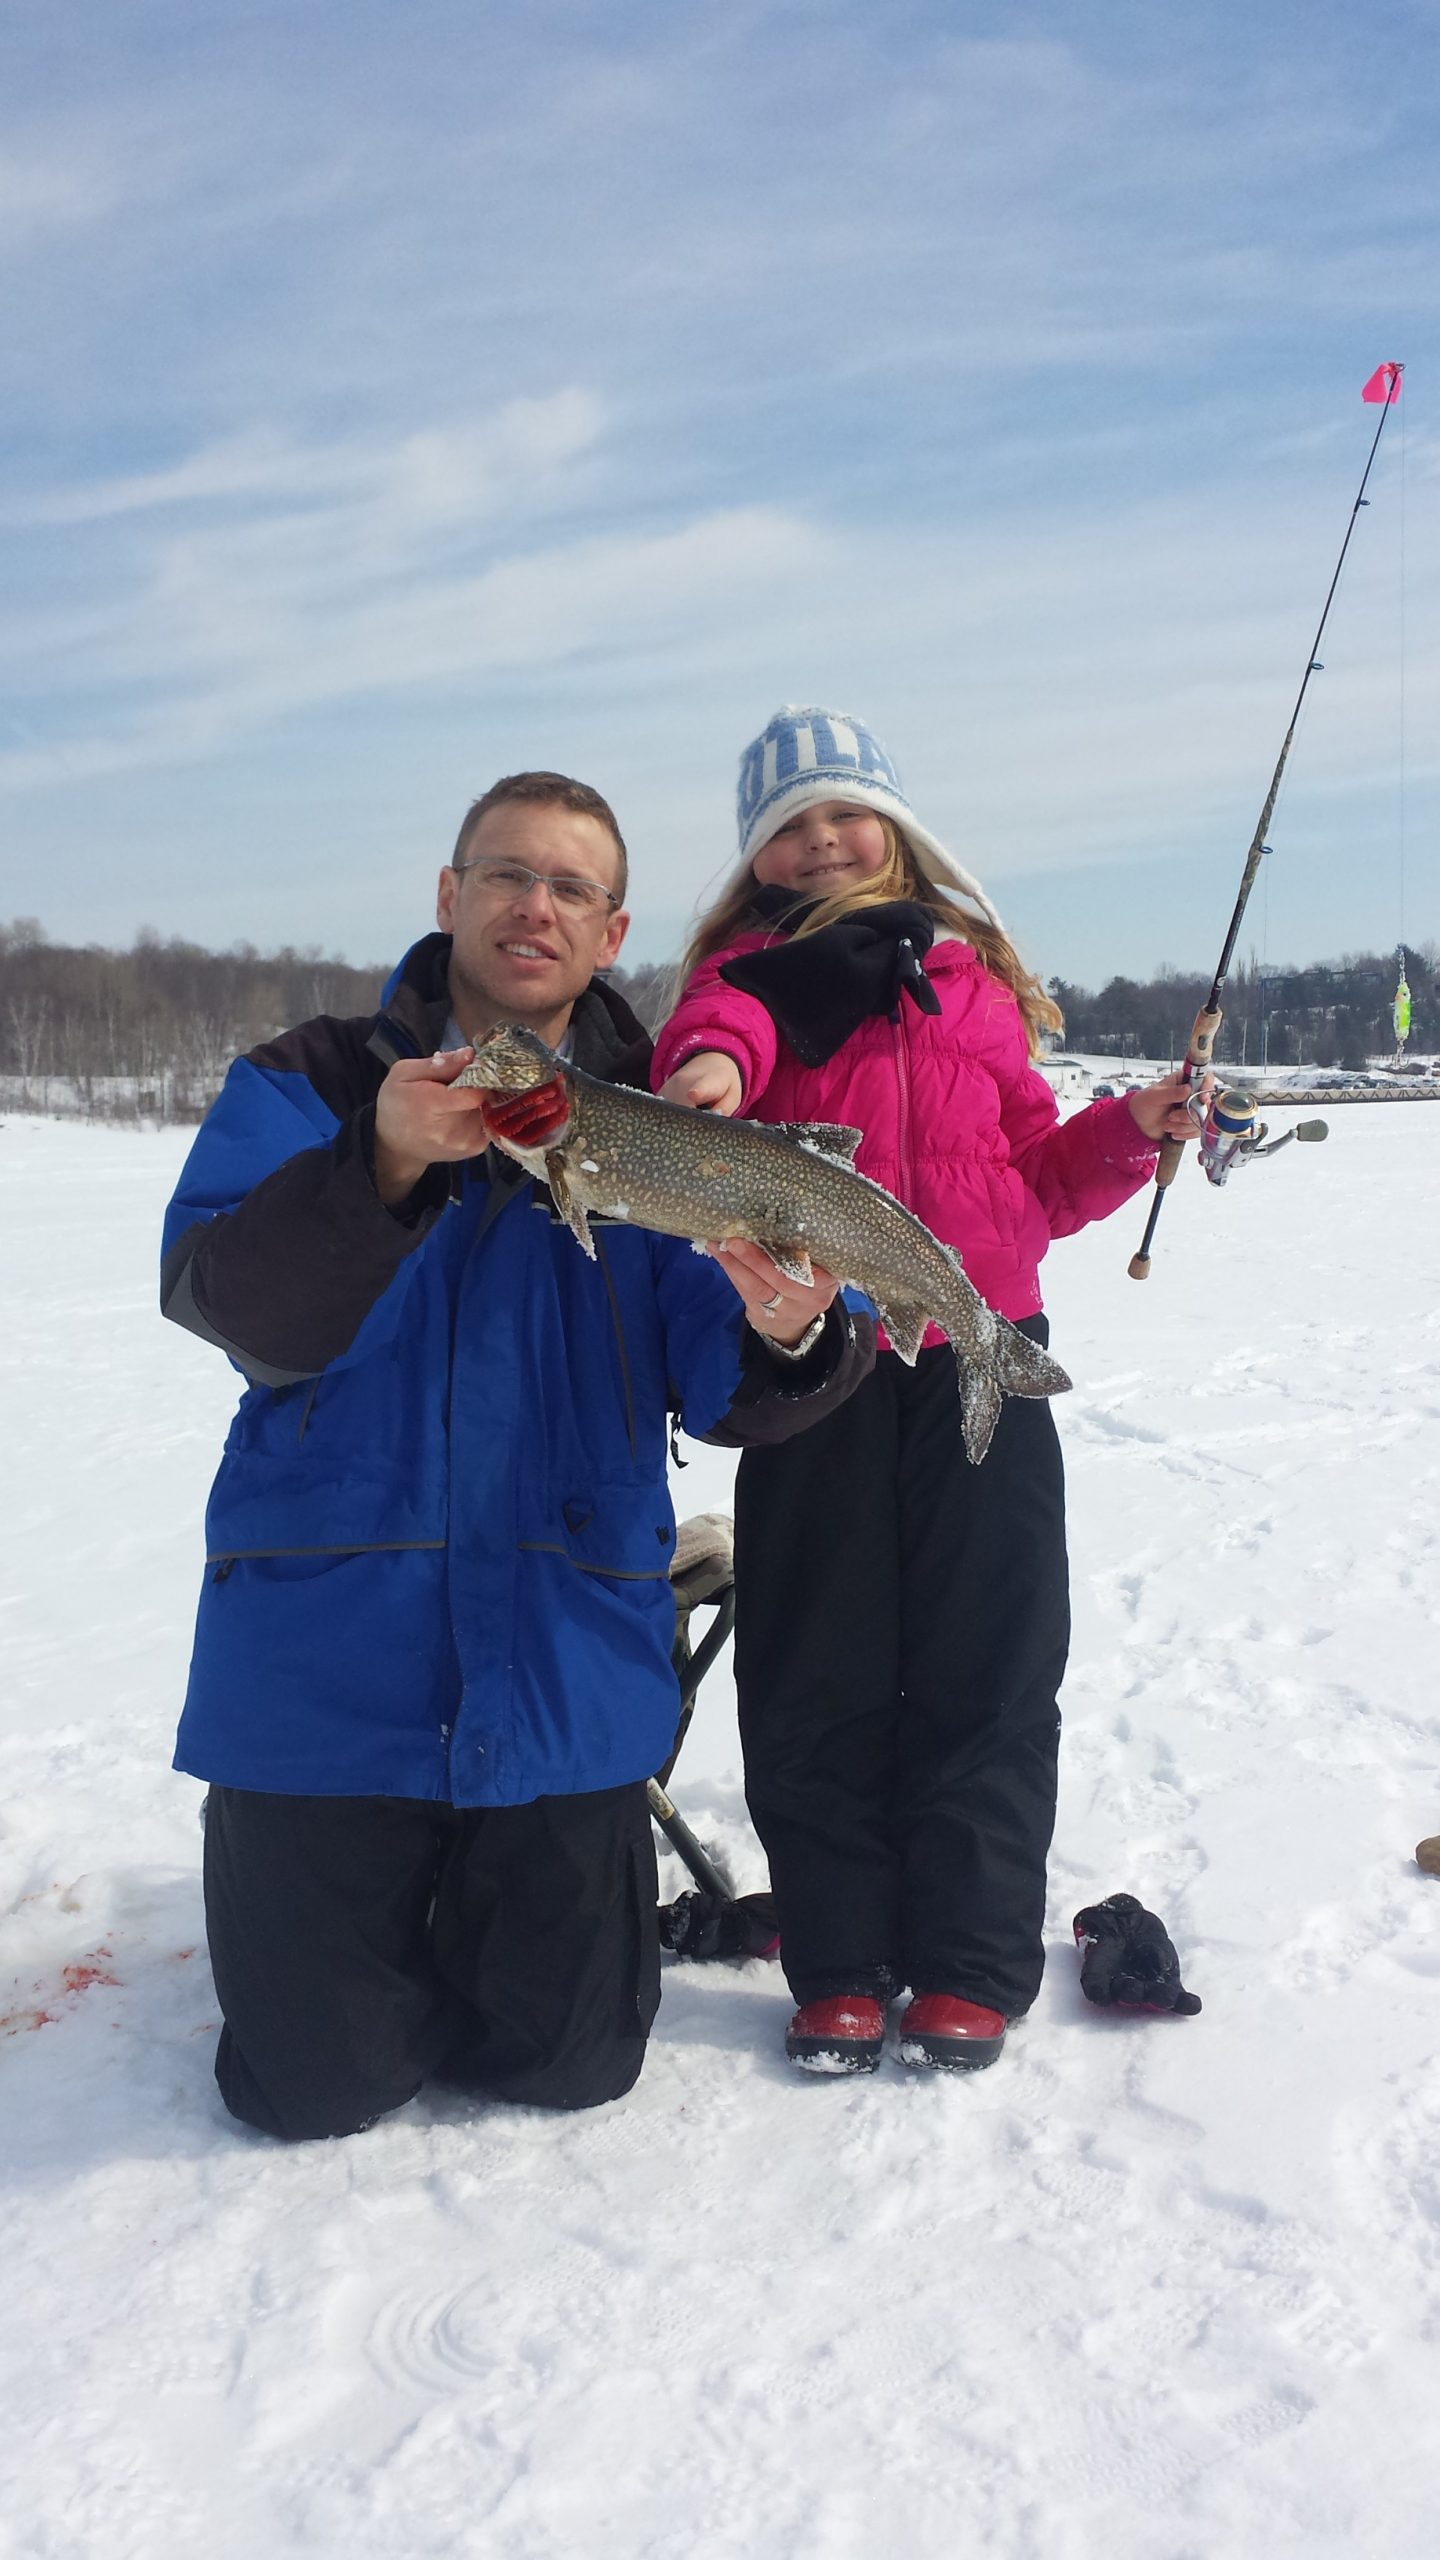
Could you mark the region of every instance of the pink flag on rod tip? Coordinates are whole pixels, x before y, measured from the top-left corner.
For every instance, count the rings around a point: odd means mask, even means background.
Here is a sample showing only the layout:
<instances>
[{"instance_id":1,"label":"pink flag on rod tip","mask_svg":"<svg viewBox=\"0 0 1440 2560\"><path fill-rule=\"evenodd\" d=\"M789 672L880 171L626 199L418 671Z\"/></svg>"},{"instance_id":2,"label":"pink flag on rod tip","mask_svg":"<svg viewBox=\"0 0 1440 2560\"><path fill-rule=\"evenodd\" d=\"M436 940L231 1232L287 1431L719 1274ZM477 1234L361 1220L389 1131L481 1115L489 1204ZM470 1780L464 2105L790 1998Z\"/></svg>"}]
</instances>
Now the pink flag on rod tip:
<instances>
[{"instance_id":1,"label":"pink flag on rod tip","mask_svg":"<svg viewBox=\"0 0 1440 2560\"><path fill-rule=\"evenodd\" d=\"M1381 364L1363 386L1362 401L1374 404L1393 404L1400 396L1403 365L1388 362Z\"/></svg>"}]
</instances>

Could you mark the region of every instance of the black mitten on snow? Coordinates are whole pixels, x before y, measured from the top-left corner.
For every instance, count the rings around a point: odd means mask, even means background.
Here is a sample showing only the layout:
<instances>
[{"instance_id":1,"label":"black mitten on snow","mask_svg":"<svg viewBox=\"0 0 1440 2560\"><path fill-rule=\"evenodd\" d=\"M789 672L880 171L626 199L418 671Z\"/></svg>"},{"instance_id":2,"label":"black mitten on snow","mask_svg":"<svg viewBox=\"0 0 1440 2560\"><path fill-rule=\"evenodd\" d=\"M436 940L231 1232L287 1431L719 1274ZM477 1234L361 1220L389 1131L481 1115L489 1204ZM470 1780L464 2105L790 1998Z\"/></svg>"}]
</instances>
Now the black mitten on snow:
<instances>
[{"instance_id":1,"label":"black mitten on snow","mask_svg":"<svg viewBox=\"0 0 1440 2560\"><path fill-rule=\"evenodd\" d=\"M1119 1892L1075 1914L1073 1926L1076 1943L1082 1954L1081 1987L1085 1997L1096 2005L1136 2007L1178 2015L1194 2015L1202 2009L1200 1998L1182 1988L1178 1955L1160 1920L1131 1895Z\"/></svg>"},{"instance_id":2,"label":"black mitten on snow","mask_svg":"<svg viewBox=\"0 0 1440 2560\"><path fill-rule=\"evenodd\" d=\"M724 1957L773 1957L779 1950L778 1920L773 1898L764 1892L726 1900L702 1891L686 1891L672 1904L657 1907L661 1944L681 1958L700 1961Z\"/></svg>"}]
</instances>

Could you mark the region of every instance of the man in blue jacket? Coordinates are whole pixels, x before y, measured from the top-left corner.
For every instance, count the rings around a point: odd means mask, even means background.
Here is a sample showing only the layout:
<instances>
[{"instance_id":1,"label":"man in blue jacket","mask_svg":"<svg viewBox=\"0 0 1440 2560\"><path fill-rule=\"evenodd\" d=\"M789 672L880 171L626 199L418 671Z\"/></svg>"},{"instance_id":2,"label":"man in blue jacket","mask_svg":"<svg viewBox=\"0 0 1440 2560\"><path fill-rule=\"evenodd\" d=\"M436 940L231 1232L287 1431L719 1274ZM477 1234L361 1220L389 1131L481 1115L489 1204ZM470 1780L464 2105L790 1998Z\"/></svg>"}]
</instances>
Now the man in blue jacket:
<instances>
[{"instance_id":1,"label":"man in blue jacket","mask_svg":"<svg viewBox=\"0 0 1440 2560\"><path fill-rule=\"evenodd\" d=\"M310 1021L239 1059L197 1137L166 1219L163 1312L227 1353L247 1380L207 1511L207 1563L175 1766L206 1781L205 1914L223 2023L215 2074L232 2114L287 2140L361 2130L436 2076L506 2100L573 2108L619 2096L636 2080L659 1995L655 1861L643 1783L670 1750L676 1714L666 1451L672 1413L694 1434L730 1446L784 1437L834 1407L872 1363L873 1329L847 1311L826 1274L806 1290L744 1243L713 1254L620 1223L598 1228L593 1264L490 1132L514 1099L452 1086L476 1039L499 1022L523 1022L589 1072L644 1087L650 1048L640 1025L603 979L626 933L624 844L605 800L562 775L530 773L501 780L469 811L439 884L438 926L406 955L375 1017Z\"/></svg>"}]
</instances>

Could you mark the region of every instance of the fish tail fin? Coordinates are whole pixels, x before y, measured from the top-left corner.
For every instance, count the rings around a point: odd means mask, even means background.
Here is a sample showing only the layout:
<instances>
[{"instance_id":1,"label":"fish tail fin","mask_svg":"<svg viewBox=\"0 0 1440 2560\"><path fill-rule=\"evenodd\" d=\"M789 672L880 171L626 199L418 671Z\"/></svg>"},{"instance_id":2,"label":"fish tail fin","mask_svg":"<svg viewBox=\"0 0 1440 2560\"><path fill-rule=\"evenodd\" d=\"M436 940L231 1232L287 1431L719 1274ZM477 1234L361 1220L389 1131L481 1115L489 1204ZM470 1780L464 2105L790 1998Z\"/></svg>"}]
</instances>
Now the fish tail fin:
<instances>
[{"instance_id":1,"label":"fish tail fin","mask_svg":"<svg viewBox=\"0 0 1440 2560\"><path fill-rule=\"evenodd\" d=\"M1001 1319L994 1349L994 1364L999 1383L1007 1394L1033 1398L1042 1398L1068 1391L1073 1383L1069 1376L1044 1348L1007 1321Z\"/></svg>"},{"instance_id":2,"label":"fish tail fin","mask_svg":"<svg viewBox=\"0 0 1440 2560\"><path fill-rule=\"evenodd\" d=\"M957 1361L962 1402L962 1426L968 1458L976 1466L983 1460L992 1438L1007 1394L1040 1399L1069 1389L1072 1381L1041 1346L1003 1318L996 1318L994 1335L984 1354Z\"/></svg>"}]
</instances>

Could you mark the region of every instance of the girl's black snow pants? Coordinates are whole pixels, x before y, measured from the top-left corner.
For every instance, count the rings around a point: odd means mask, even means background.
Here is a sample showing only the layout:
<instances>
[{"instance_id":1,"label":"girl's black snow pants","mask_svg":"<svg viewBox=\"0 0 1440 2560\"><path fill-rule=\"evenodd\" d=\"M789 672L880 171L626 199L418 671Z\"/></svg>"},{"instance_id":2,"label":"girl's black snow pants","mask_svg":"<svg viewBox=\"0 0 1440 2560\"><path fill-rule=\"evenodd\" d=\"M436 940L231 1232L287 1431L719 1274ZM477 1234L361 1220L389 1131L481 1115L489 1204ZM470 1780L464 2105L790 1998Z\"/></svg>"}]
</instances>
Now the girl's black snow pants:
<instances>
[{"instance_id":1,"label":"girl's black snow pants","mask_svg":"<svg viewBox=\"0 0 1440 2560\"><path fill-rule=\"evenodd\" d=\"M799 2003L844 1990L951 1992L1016 2017L1029 2008L1042 1978L1046 1856L1054 1822L1059 1726L1057 1700L1070 1635L1062 1462L1048 1402L1007 1397L990 1450L978 1468L965 1458L954 1354L943 1345L920 1353L913 1371L888 1350L848 1402L788 1443L742 1454L736 1493L736 1673L749 1809L770 1861L787 1982ZM1044 1341L1049 1327L1037 1316L1022 1329Z\"/></svg>"}]
</instances>

